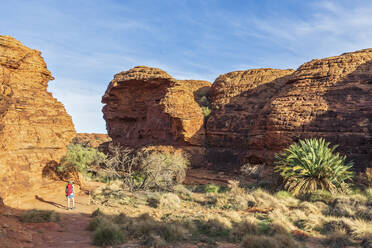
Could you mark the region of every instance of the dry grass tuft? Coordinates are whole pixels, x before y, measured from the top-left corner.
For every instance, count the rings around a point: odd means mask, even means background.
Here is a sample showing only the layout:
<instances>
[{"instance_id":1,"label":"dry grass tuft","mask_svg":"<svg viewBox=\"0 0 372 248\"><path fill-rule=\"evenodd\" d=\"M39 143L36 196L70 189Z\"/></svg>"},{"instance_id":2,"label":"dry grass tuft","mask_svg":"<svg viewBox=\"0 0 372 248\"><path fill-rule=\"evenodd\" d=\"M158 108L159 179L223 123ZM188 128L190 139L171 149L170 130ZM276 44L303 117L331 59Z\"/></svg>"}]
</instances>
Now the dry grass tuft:
<instances>
[{"instance_id":1,"label":"dry grass tuft","mask_svg":"<svg viewBox=\"0 0 372 248\"><path fill-rule=\"evenodd\" d=\"M176 209L180 208L181 202L180 198L175 194L171 193L167 193L162 195L159 201L158 207L160 208L167 209Z\"/></svg>"},{"instance_id":2,"label":"dry grass tuft","mask_svg":"<svg viewBox=\"0 0 372 248\"><path fill-rule=\"evenodd\" d=\"M296 248L301 247L299 243L293 239L290 235L283 234L279 234L272 236L254 235L248 234L250 235L247 235L243 238L242 247L247 248Z\"/></svg>"},{"instance_id":3,"label":"dry grass tuft","mask_svg":"<svg viewBox=\"0 0 372 248\"><path fill-rule=\"evenodd\" d=\"M345 230L341 229L338 229L328 235L324 241L324 243L328 246L326 247L335 248L340 248L347 247L353 245L353 243L351 239L349 238L348 234Z\"/></svg>"},{"instance_id":4,"label":"dry grass tuft","mask_svg":"<svg viewBox=\"0 0 372 248\"><path fill-rule=\"evenodd\" d=\"M52 222L56 222L60 221L60 217L59 214L53 211L41 210L31 209L33 210L28 210L22 213L23 214L19 217L20 221L30 223L37 223Z\"/></svg>"}]
</instances>

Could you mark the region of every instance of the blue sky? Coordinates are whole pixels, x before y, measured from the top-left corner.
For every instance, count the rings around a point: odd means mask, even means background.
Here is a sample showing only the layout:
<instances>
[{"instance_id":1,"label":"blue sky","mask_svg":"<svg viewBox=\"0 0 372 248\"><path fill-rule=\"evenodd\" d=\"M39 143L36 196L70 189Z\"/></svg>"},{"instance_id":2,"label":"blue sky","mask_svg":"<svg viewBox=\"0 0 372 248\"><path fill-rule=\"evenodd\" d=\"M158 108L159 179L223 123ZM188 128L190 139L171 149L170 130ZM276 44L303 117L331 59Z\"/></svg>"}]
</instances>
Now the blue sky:
<instances>
[{"instance_id":1,"label":"blue sky","mask_svg":"<svg viewBox=\"0 0 372 248\"><path fill-rule=\"evenodd\" d=\"M41 51L44 58L55 79L49 83L49 89L65 106L72 118L78 132L106 132L105 123L102 117L100 100L108 84L116 73L129 69L137 65L159 67L177 79L199 79L213 81L218 75L232 71L266 67L279 68L296 68L303 63L315 58L322 58L365 48L372 47L372 1L368 0L339 1L267 0L127 0L66 0L62 1L48 0L25 0L9 1L1 0L0 34L11 35L27 46Z\"/></svg>"}]
</instances>

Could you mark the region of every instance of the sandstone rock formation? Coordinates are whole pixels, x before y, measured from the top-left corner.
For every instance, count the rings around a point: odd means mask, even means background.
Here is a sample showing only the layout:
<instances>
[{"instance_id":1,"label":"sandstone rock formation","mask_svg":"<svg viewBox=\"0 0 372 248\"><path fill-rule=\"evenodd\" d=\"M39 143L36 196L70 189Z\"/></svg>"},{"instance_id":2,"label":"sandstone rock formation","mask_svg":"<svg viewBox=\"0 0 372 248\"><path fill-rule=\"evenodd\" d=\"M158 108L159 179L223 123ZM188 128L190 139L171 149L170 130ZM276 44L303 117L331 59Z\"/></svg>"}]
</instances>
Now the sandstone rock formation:
<instances>
[{"instance_id":1,"label":"sandstone rock formation","mask_svg":"<svg viewBox=\"0 0 372 248\"><path fill-rule=\"evenodd\" d=\"M103 143L112 141L111 140L111 139L107 134L91 133L77 133L75 137L72 139L71 143L76 144L81 144L88 147L97 148Z\"/></svg>"},{"instance_id":2,"label":"sandstone rock formation","mask_svg":"<svg viewBox=\"0 0 372 248\"><path fill-rule=\"evenodd\" d=\"M106 92L102 99L102 103L106 104L103 109L104 117L106 121L107 129L109 135L114 141L121 144L135 147L145 145L159 145L204 146L205 139L204 118L201 107L196 100L205 92L210 88L210 83L205 81L189 80L177 80L173 78L165 72L159 69L142 66L138 66L130 70L116 74L114 78L110 83Z\"/></svg>"},{"instance_id":3,"label":"sandstone rock formation","mask_svg":"<svg viewBox=\"0 0 372 248\"><path fill-rule=\"evenodd\" d=\"M288 70L268 69L255 69L244 71L236 71L221 75L215 81L212 86L210 96L212 111L207 123L208 159L216 166L222 168L227 166L228 168L239 167L244 162L241 155L253 148L248 145L252 136L251 132L256 123L257 118L264 107L278 92L288 80L289 75L293 73L293 70ZM259 151L255 150L255 155L250 156L250 162L256 163L257 158L266 150L262 147Z\"/></svg>"},{"instance_id":4,"label":"sandstone rock formation","mask_svg":"<svg viewBox=\"0 0 372 248\"><path fill-rule=\"evenodd\" d=\"M188 145L194 149L192 154L200 156L199 160L205 165L209 163L224 169L237 168L246 162L255 163L271 163L275 154L300 138L323 137L333 145L339 144L338 151L354 160L356 169L361 169L372 165L372 71L372 48L351 53L347 53L340 56L314 60L304 64L296 70L257 69L227 73L217 78L210 89L208 83L200 81L177 81L161 70L147 67L137 67L131 70L117 74L109 86L102 100L107 104L103 109L109 133L114 142L132 146L153 145ZM195 97L197 90L207 96L212 112L204 126L200 105Z\"/></svg>"},{"instance_id":5,"label":"sandstone rock formation","mask_svg":"<svg viewBox=\"0 0 372 248\"><path fill-rule=\"evenodd\" d=\"M47 90L48 82L53 78L39 52L24 46L18 41L8 36L0 36L0 156L0 195L6 203L13 202L22 195L22 193L40 185L43 167L51 161L58 161L65 152L65 147L75 135L75 131L71 118L66 112L63 105L54 98Z\"/></svg>"},{"instance_id":6,"label":"sandstone rock formation","mask_svg":"<svg viewBox=\"0 0 372 248\"><path fill-rule=\"evenodd\" d=\"M270 163L275 153L280 151L299 139L317 137L322 137L334 144L340 145L338 151L354 160L356 169L366 168L372 159L372 48L339 56L318 60L314 60L301 66L294 72L265 69L229 73L218 78L212 86L212 114L207 124L208 141L211 147L216 147L225 149L210 149L210 158L216 157L218 161L222 161L230 166L246 162L257 163L265 162ZM248 83L250 78L254 84ZM229 144L228 148L223 144Z\"/></svg>"},{"instance_id":7,"label":"sandstone rock formation","mask_svg":"<svg viewBox=\"0 0 372 248\"><path fill-rule=\"evenodd\" d=\"M316 59L304 64L297 69L275 98L268 102L266 108L260 114L257 124L252 132L258 135L266 134L260 138L261 147L274 151L278 151L299 138L322 137L334 144L338 144L340 152L355 162L356 169L361 169L371 165L372 157L372 48L351 53L346 53L338 56L322 59ZM253 141L258 139L250 139Z\"/></svg>"}]
</instances>

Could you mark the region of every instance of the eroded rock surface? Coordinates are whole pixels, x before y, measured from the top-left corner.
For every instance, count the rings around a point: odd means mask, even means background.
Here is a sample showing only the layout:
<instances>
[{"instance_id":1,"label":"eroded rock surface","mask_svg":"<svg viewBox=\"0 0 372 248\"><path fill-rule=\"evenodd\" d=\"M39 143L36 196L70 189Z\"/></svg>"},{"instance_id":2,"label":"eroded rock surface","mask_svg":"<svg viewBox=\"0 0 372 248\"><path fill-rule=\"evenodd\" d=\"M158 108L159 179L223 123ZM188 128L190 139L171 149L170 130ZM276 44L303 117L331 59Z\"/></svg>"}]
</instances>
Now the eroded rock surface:
<instances>
[{"instance_id":1,"label":"eroded rock surface","mask_svg":"<svg viewBox=\"0 0 372 248\"><path fill-rule=\"evenodd\" d=\"M277 151L286 147L291 143L301 138L322 137L334 144L338 144L340 152L354 161L356 169L361 169L371 165L372 157L372 48L323 59L316 59L304 64L297 69L275 98L268 103L266 108L261 114L253 133L265 134L258 139L251 139L252 141L257 140L258 148Z\"/></svg>"},{"instance_id":2,"label":"eroded rock surface","mask_svg":"<svg viewBox=\"0 0 372 248\"><path fill-rule=\"evenodd\" d=\"M0 36L0 156L0 195L6 203L14 202L35 187L40 185L42 178L42 171L45 165L52 161L58 161L65 152L65 147L75 135L75 131L71 118L66 112L64 106L54 98L51 93L47 91L48 81L54 79L39 52L24 46L18 41L8 36Z\"/></svg>"},{"instance_id":3,"label":"eroded rock surface","mask_svg":"<svg viewBox=\"0 0 372 248\"><path fill-rule=\"evenodd\" d=\"M102 144L106 142L110 142L112 140L111 139L107 134L93 133L77 133L75 137L72 139L71 143L76 144L80 144L87 147L97 148Z\"/></svg>"},{"instance_id":4,"label":"eroded rock surface","mask_svg":"<svg viewBox=\"0 0 372 248\"><path fill-rule=\"evenodd\" d=\"M236 71L221 75L215 81L212 86L210 96L212 111L211 115L207 123L207 139L209 147L208 154L208 158L215 166L222 167L239 167L243 163L241 155L246 153L250 148L249 143L252 136L252 131L257 122L260 113L268 102L277 94L287 81L293 70L284 70L265 68L267 69L255 69L244 71ZM264 147L261 151L254 151L263 153Z\"/></svg>"},{"instance_id":5,"label":"eroded rock surface","mask_svg":"<svg viewBox=\"0 0 372 248\"><path fill-rule=\"evenodd\" d=\"M205 81L191 80L177 80L173 78L165 72L159 69L142 66L138 66L130 70L116 74L114 78L110 83L101 101L105 104L103 111L106 122L108 134L114 141L124 145L132 146L136 147L144 145L167 145L190 146L204 146L205 140L204 117L201 107L196 100L201 94L209 89L210 83Z\"/></svg>"},{"instance_id":6,"label":"eroded rock surface","mask_svg":"<svg viewBox=\"0 0 372 248\"><path fill-rule=\"evenodd\" d=\"M339 144L338 151L354 160L356 169L360 169L371 166L372 152L372 49L368 49L323 59L316 59L302 65L294 72L290 70L277 70L267 69L243 71L230 73L220 76L214 83L212 87L212 114L207 124L208 141L211 146L209 157L230 166L240 165L246 162L257 163L272 163L273 155L299 139L323 137L334 145Z\"/></svg>"},{"instance_id":7,"label":"eroded rock surface","mask_svg":"<svg viewBox=\"0 0 372 248\"><path fill-rule=\"evenodd\" d=\"M114 142L132 146L153 145L186 145L193 148L192 154L199 157L200 164L217 166L222 169L238 168L246 162L256 164L273 162L273 155L299 139L323 137L334 145L339 145L338 151L354 160L356 169L361 169L372 165L372 80L372 48L329 58L313 60L301 66L296 70L257 69L227 73L217 78L209 90L209 83L201 81L178 81L159 69L143 67L137 67L131 70L117 74L109 86L102 100L106 105L103 110L107 124L108 131ZM204 126L200 103L195 97L198 91L207 96L212 112Z\"/></svg>"}]
</instances>

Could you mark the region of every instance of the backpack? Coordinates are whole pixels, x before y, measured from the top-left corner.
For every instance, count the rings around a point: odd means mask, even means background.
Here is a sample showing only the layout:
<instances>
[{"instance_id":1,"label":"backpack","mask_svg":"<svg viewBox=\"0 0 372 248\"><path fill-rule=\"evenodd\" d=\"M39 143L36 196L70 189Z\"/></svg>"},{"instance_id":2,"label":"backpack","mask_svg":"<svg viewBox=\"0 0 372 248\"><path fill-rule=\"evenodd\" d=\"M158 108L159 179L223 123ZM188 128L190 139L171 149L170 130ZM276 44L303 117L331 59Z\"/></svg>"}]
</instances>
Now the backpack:
<instances>
[{"instance_id":1,"label":"backpack","mask_svg":"<svg viewBox=\"0 0 372 248\"><path fill-rule=\"evenodd\" d=\"M73 185L72 184L68 184L66 187L66 195L68 195L68 196L72 194L73 192Z\"/></svg>"}]
</instances>

